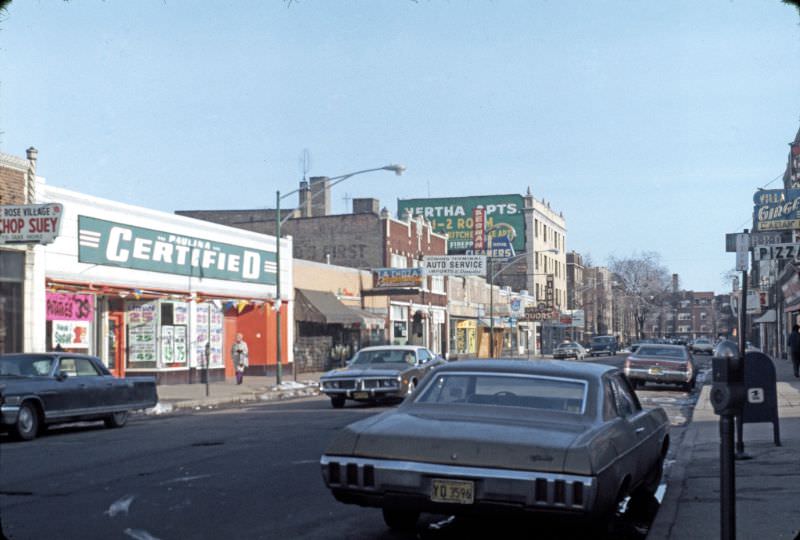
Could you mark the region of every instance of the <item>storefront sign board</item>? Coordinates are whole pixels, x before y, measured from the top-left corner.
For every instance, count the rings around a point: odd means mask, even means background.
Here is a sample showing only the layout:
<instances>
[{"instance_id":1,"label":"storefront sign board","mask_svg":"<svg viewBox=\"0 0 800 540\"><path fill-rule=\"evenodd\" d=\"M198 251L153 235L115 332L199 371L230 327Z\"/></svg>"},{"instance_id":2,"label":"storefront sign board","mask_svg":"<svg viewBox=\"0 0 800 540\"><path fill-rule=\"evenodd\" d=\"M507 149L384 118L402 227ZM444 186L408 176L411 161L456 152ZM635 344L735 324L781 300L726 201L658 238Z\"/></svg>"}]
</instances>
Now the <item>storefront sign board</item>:
<instances>
[{"instance_id":1,"label":"storefront sign board","mask_svg":"<svg viewBox=\"0 0 800 540\"><path fill-rule=\"evenodd\" d=\"M47 204L25 205L6 205L0 206L0 244L20 243L31 244L48 244L53 242L58 235L63 213L62 205L58 203L49 203Z\"/></svg>"},{"instance_id":2,"label":"storefront sign board","mask_svg":"<svg viewBox=\"0 0 800 540\"><path fill-rule=\"evenodd\" d=\"M92 321L94 316L94 296L90 294L76 294L47 292L46 296L46 320L51 321L57 320L86 321Z\"/></svg>"},{"instance_id":3,"label":"storefront sign board","mask_svg":"<svg viewBox=\"0 0 800 540\"><path fill-rule=\"evenodd\" d=\"M374 269L375 277L375 281L374 288L415 287L421 287L423 282L424 277L423 268L384 268Z\"/></svg>"},{"instance_id":4,"label":"storefront sign board","mask_svg":"<svg viewBox=\"0 0 800 540\"><path fill-rule=\"evenodd\" d=\"M118 223L81 215L79 219L79 262L204 278L268 284L276 284L276 253L163 231L155 230Z\"/></svg>"},{"instance_id":5,"label":"storefront sign board","mask_svg":"<svg viewBox=\"0 0 800 540\"><path fill-rule=\"evenodd\" d=\"M443 256L423 256L423 267L428 275L457 276L486 275L486 256L480 255L447 255Z\"/></svg>"}]
</instances>

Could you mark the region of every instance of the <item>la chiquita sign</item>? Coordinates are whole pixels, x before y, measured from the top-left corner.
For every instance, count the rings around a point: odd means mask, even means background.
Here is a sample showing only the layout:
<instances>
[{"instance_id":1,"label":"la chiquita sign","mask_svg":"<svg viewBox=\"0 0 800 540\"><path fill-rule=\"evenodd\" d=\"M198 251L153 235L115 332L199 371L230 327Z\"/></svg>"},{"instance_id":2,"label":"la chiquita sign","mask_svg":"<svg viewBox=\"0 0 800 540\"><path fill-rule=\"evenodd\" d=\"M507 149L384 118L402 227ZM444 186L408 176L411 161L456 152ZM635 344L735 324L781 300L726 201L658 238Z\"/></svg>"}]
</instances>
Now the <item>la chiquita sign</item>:
<instances>
[{"instance_id":1,"label":"la chiquita sign","mask_svg":"<svg viewBox=\"0 0 800 540\"><path fill-rule=\"evenodd\" d=\"M268 284L276 284L276 253L163 231L159 231L112 222L81 215L79 219L79 262L86 263L189 276L193 277Z\"/></svg>"},{"instance_id":2,"label":"la chiquita sign","mask_svg":"<svg viewBox=\"0 0 800 540\"><path fill-rule=\"evenodd\" d=\"M424 256L422 263L426 274L440 276L461 276L482 275L486 275L486 256L478 255L450 255L446 256Z\"/></svg>"},{"instance_id":3,"label":"la chiquita sign","mask_svg":"<svg viewBox=\"0 0 800 540\"><path fill-rule=\"evenodd\" d=\"M58 235L63 213L63 206L58 203L47 203L49 204L25 205L12 205L0 206L0 244L22 243L31 244L48 244L53 242Z\"/></svg>"}]
</instances>

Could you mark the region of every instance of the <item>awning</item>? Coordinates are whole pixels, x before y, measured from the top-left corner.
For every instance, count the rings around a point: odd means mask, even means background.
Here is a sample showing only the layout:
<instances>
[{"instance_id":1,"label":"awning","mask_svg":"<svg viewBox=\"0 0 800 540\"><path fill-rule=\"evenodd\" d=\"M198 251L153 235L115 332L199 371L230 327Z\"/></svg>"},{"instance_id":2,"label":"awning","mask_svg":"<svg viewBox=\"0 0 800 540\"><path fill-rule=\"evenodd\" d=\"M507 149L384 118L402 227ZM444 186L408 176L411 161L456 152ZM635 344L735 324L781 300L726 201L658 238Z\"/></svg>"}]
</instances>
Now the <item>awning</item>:
<instances>
[{"instance_id":1,"label":"awning","mask_svg":"<svg viewBox=\"0 0 800 540\"><path fill-rule=\"evenodd\" d=\"M297 320L325 324L340 324L348 326L363 325L385 327L385 319L379 315L347 306L337 299L335 295L326 291L316 291L304 289L296 289L295 308L295 316Z\"/></svg>"},{"instance_id":2,"label":"awning","mask_svg":"<svg viewBox=\"0 0 800 540\"><path fill-rule=\"evenodd\" d=\"M762 316L758 317L753 320L754 323L776 323L777 319L776 309L768 309Z\"/></svg>"}]
</instances>

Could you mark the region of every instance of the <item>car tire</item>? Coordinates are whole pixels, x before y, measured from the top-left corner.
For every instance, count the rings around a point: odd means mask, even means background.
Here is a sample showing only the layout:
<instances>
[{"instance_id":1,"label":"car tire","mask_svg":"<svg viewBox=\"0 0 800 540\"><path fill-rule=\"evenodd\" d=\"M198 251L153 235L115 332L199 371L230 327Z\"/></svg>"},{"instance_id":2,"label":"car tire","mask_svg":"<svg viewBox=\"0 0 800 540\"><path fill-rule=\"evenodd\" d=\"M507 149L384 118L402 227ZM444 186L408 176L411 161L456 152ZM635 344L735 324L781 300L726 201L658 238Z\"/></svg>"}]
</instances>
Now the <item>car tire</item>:
<instances>
[{"instance_id":1,"label":"car tire","mask_svg":"<svg viewBox=\"0 0 800 540\"><path fill-rule=\"evenodd\" d=\"M111 415L104 419L104 423L107 428L120 428L126 425L128 418L128 411L121 411L110 414Z\"/></svg>"},{"instance_id":2,"label":"car tire","mask_svg":"<svg viewBox=\"0 0 800 540\"><path fill-rule=\"evenodd\" d=\"M401 532L414 532L420 513L416 511L404 509L390 508L383 507L382 510L384 522L391 530Z\"/></svg>"},{"instance_id":3,"label":"car tire","mask_svg":"<svg viewBox=\"0 0 800 540\"><path fill-rule=\"evenodd\" d=\"M651 496L655 494L663 476L665 458L663 454L660 454L658 459L646 476L639 487L634 492L632 496L636 497Z\"/></svg>"},{"instance_id":4,"label":"car tire","mask_svg":"<svg viewBox=\"0 0 800 540\"><path fill-rule=\"evenodd\" d=\"M340 409L344 407L346 400L346 398L342 396L331 396L331 403L332 407L336 409Z\"/></svg>"},{"instance_id":5,"label":"car tire","mask_svg":"<svg viewBox=\"0 0 800 540\"><path fill-rule=\"evenodd\" d=\"M28 441L33 439L37 436L39 429L39 416L36 407L30 402L24 402L20 407L16 422L13 427L14 434L18 440Z\"/></svg>"}]
</instances>

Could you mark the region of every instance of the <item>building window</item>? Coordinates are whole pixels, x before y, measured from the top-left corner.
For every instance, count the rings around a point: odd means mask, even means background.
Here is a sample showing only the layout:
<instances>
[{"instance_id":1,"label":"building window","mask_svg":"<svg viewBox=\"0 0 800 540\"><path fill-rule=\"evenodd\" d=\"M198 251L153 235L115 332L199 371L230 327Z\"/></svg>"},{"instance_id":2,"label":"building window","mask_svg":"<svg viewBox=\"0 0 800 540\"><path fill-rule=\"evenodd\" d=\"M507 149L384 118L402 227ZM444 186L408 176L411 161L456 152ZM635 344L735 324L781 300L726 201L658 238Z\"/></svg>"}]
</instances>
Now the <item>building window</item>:
<instances>
[{"instance_id":1,"label":"building window","mask_svg":"<svg viewBox=\"0 0 800 540\"><path fill-rule=\"evenodd\" d=\"M23 338L23 308L22 304L24 276L24 261L25 253L21 251L0 251L0 353L19 352L23 350L22 342Z\"/></svg>"},{"instance_id":2,"label":"building window","mask_svg":"<svg viewBox=\"0 0 800 540\"><path fill-rule=\"evenodd\" d=\"M431 276L431 292L435 293L444 294L445 292L444 280L444 276Z\"/></svg>"},{"instance_id":3,"label":"building window","mask_svg":"<svg viewBox=\"0 0 800 540\"><path fill-rule=\"evenodd\" d=\"M390 266L393 268L408 268L408 262L407 258L403 255L395 254L391 254Z\"/></svg>"}]
</instances>

